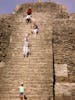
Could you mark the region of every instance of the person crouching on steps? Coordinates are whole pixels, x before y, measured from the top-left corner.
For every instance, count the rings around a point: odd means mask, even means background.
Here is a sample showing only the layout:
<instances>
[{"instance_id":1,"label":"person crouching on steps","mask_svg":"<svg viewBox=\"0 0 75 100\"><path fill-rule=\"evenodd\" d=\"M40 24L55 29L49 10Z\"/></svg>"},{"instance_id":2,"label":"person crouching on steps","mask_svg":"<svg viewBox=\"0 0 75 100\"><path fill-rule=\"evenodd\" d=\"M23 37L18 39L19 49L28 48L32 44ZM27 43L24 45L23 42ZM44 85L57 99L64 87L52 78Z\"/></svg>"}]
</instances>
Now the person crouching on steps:
<instances>
[{"instance_id":1,"label":"person crouching on steps","mask_svg":"<svg viewBox=\"0 0 75 100\"><path fill-rule=\"evenodd\" d=\"M29 44L28 39L28 35L26 35L25 38L24 42L23 51L24 57L28 57L29 51L29 47L28 49Z\"/></svg>"},{"instance_id":2,"label":"person crouching on steps","mask_svg":"<svg viewBox=\"0 0 75 100\"><path fill-rule=\"evenodd\" d=\"M23 81L19 87L19 92L20 100L23 100L24 96L24 90Z\"/></svg>"},{"instance_id":3,"label":"person crouching on steps","mask_svg":"<svg viewBox=\"0 0 75 100\"><path fill-rule=\"evenodd\" d=\"M32 33L36 36L38 33L39 29L37 25L37 24L34 23Z\"/></svg>"}]
</instances>

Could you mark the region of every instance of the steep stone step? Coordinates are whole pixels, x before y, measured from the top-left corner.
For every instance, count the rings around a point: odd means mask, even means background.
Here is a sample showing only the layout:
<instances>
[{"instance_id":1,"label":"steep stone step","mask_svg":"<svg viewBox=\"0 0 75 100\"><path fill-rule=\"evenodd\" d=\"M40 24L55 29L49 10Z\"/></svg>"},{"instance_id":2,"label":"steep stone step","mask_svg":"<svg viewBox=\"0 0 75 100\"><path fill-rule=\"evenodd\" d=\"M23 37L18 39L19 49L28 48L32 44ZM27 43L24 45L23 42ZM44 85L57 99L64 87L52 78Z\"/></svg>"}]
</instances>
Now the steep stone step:
<instances>
[{"instance_id":1,"label":"steep stone step","mask_svg":"<svg viewBox=\"0 0 75 100\"><path fill-rule=\"evenodd\" d=\"M9 51L7 55L7 59L5 65L1 71L0 81L1 83L0 87L1 91L0 95L1 99L2 100L17 100L19 99L18 95L18 86L19 86L21 81L25 82L24 83L25 91L26 95L28 98L28 100L47 100L53 97L53 75L52 52L52 39L51 41L52 35L52 28L49 26L50 22L48 22L49 17L47 17L47 14L43 14L43 16L42 17L42 13L33 13L33 18L34 18L38 19L36 21L39 26L39 33L36 38L35 36L34 38L34 33L32 36L31 31L31 24L27 25L25 22L25 21L22 16L16 16L17 19L16 19L14 27L15 27L13 31L11 36L10 43L8 50ZM30 45L29 46L30 54L28 58L24 58L22 53L24 40L25 33L30 33L29 37L29 41ZM43 17L43 21L42 19ZM16 27L17 25L17 29ZM7 92L8 90L8 94Z\"/></svg>"}]
</instances>

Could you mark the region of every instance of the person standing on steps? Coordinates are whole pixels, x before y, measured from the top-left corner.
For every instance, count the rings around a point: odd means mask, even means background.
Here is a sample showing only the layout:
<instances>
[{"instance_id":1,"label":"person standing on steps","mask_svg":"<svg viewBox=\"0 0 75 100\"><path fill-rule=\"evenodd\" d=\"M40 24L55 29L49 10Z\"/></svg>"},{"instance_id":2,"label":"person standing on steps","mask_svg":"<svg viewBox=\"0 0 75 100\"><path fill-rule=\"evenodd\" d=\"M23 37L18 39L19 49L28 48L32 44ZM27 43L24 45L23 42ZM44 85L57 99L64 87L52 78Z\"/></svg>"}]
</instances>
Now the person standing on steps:
<instances>
[{"instance_id":1,"label":"person standing on steps","mask_svg":"<svg viewBox=\"0 0 75 100\"><path fill-rule=\"evenodd\" d=\"M28 41L29 39L29 34L27 32L25 35L25 41Z\"/></svg>"},{"instance_id":2,"label":"person standing on steps","mask_svg":"<svg viewBox=\"0 0 75 100\"><path fill-rule=\"evenodd\" d=\"M26 23L32 22L31 21L32 10L31 7L29 7L26 13L27 13L26 19Z\"/></svg>"},{"instance_id":3,"label":"person standing on steps","mask_svg":"<svg viewBox=\"0 0 75 100\"><path fill-rule=\"evenodd\" d=\"M32 33L36 36L37 35L39 30L38 25L34 23Z\"/></svg>"},{"instance_id":4,"label":"person standing on steps","mask_svg":"<svg viewBox=\"0 0 75 100\"><path fill-rule=\"evenodd\" d=\"M19 87L19 92L20 100L23 100L24 96L24 90L23 81Z\"/></svg>"},{"instance_id":5,"label":"person standing on steps","mask_svg":"<svg viewBox=\"0 0 75 100\"><path fill-rule=\"evenodd\" d=\"M23 51L23 53L24 57L28 57L29 51L29 47L28 49L29 44L28 39L28 34L26 34L24 42Z\"/></svg>"}]
</instances>

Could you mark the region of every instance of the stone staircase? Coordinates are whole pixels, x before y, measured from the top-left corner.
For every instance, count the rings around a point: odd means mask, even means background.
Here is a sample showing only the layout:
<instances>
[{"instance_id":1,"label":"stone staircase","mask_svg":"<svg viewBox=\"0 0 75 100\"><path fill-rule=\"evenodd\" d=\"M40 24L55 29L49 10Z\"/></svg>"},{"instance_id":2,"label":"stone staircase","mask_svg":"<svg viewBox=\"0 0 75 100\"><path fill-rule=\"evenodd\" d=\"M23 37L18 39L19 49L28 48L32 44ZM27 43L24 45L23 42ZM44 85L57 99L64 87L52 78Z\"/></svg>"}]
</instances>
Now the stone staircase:
<instances>
[{"instance_id":1,"label":"stone staircase","mask_svg":"<svg viewBox=\"0 0 75 100\"><path fill-rule=\"evenodd\" d=\"M39 27L39 32L37 36L35 37L34 38L34 34L31 33L31 24L27 24L26 25L25 20L22 15L18 15L16 16L16 20L14 24L14 28L11 35L10 40L10 44L8 50L7 59L5 63L4 62L2 67L0 67L0 100L19 100L19 96L18 89L19 86L21 81L25 82L24 83L25 91L26 97L27 95L28 100L52 100L53 96L53 71L52 46L52 27L48 25L51 25L51 20L48 13L46 12L47 13L37 12L39 13L35 12L34 11L33 15L32 15ZM29 49L30 53L28 58L24 58L23 55L23 46L25 33L29 33Z\"/></svg>"},{"instance_id":2,"label":"stone staircase","mask_svg":"<svg viewBox=\"0 0 75 100\"><path fill-rule=\"evenodd\" d=\"M75 21L67 12L65 8L64 9L62 5L59 5L54 3L50 3L46 2L48 3L29 3L20 5L20 9L14 11L15 14L1 16L0 21L0 27L3 28L0 33L1 34L5 36L1 38L0 36L0 48L4 48L6 49L1 53L5 52L6 55L7 53L7 57L3 56L4 54L0 57L0 100L20 100L19 97L18 88L21 82L24 82L25 91L26 97L27 95L28 100L75 100L75 85L74 81L75 81L74 77L74 73L75 67L74 69L75 62L74 64L75 59L74 54L75 56L74 48L75 48L74 44L75 30ZM37 36L36 37L31 33L32 29L32 24L27 24L25 23L25 19L23 17L23 13L26 11L29 6L31 6L33 10L33 18L39 27L39 32ZM29 33L29 54L28 58L24 58L23 53L23 51L24 37L26 33ZM4 45L1 47L1 43L5 41L5 39L8 43L3 43L7 46L4 47ZM8 36L8 39L5 37ZM9 43L9 39L10 39L10 43Z\"/></svg>"}]
</instances>

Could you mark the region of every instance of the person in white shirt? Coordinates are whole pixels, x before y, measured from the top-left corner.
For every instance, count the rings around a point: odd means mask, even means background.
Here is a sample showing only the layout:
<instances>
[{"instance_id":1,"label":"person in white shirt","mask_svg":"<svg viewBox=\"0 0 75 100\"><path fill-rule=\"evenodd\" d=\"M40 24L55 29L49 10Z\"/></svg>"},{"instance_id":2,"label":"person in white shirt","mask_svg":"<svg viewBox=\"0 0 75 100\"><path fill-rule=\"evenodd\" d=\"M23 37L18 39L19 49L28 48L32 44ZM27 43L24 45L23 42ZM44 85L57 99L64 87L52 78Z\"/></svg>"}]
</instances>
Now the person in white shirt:
<instances>
[{"instance_id":1,"label":"person in white shirt","mask_svg":"<svg viewBox=\"0 0 75 100\"><path fill-rule=\"evenodd\" d=\"M23 48L23 51L24 57L28 57L29 50L28 45L28 41L25 41Z\"/></svg>"},{"instance_id":2,"label":"person in white shirt","mask_svg":"<svg viewBox=\"0 0 75 100\"><path fill-rule=\"evenodd\" d=\"M36 36L37 35L39 30L38 25L37 26L34 22L32 33Z\"/></svg>"},{"instance_id":3,"label":"person in white shirt","mask_svg":"<svg viewBox=\"0 0 75 100\"><path fill-rule=\"evenodd\" d=\"M23 81L19 87L19 90L20 100L23 100L24 96L24 90Z\"/></svg>"},{"instance_id":4,"label":"person in white shirt","mask_svg":"<svg viewBox=\"0 0 75 100\"><path fill-rule=\"evenodd\" d=\"M23 52L24 57L28 57L29 50L28 45L29 47L28 36L26 36L24 41Z\"/></svg>"}]
</instances>

